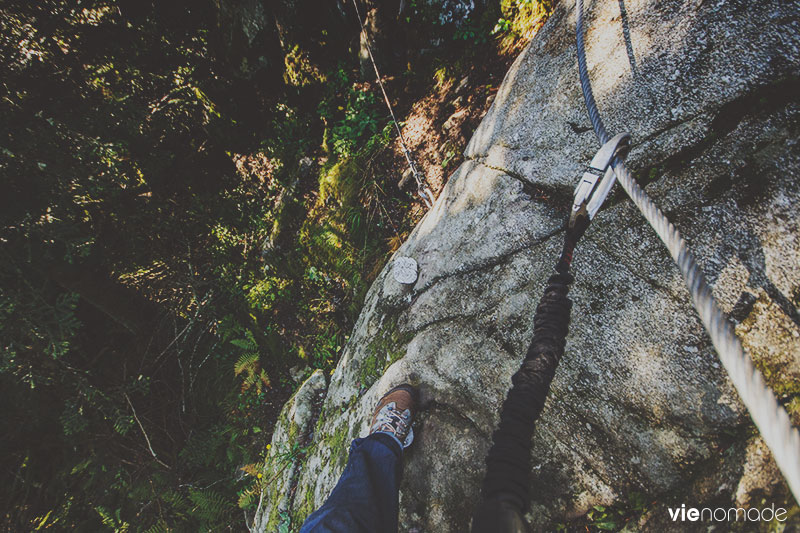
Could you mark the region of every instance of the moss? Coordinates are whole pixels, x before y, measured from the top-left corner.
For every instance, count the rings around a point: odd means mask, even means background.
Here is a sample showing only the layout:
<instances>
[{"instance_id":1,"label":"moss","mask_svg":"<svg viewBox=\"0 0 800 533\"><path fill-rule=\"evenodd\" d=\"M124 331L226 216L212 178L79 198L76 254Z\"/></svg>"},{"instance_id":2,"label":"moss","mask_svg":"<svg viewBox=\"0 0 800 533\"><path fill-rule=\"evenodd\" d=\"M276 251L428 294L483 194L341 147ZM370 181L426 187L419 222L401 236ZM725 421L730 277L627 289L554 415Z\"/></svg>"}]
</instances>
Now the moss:
<instances>
[{"instance_id":1,"label":"moss","mask_svg":"<svg viewBox=\"0 0 800 533\"><path fill-rule=\"evenodd\" d=\"M787 363L779 360L777 361L761 354L755 352L751 352L755 366L763 375L768 385L779 399L783 400L794 397L800 396L800 381L792 379L791 377L783 373Z\"/></svg>"},{"instance_id":2,"label":"moss","mask_svg":"<svg viewBox=\"0 0 800 533\"><path fill-rule=\"evenodd\" d=\"M286 429L286 440L281 446L281 451L274 450L274 454L268 460L264 470L265 476L269 475L270 479L283 469L288 468L296 468L298 472L303 470L308 460L308 449L314 446L313 443L303 448L299 442L300 428L294 421L288 421L288 409L284 409L279 419ZM267 521L266 531L278 531L280 526L288 520L299 525L311 511L304 513L299 522L295 521L299 515L295 514L290 516L279 510L278 505L273 505ZM266 500L276 503L281 499L282 495L279 491L288 488L277 484L287 477L278 475L268 486L264 487ZM317 425L317 431L321 430L321 424L323 412L321 412ZM296 483L297 479L296 474L293 474L290 480L290 484ZM295 466L290 465L294 462Z\"/></svg>"},{"instance_id":3,"label":"moss","mask_svg":"<svg viewBox=\"0 0 800 533\"><path fill-rule=\"evenodd\" d=\"M273 454L266 460L263 472L264 477L262 481L264 484L262 489L264 493L264 500L268 502L276 501L278 495L278 491L276 474L280 471L281 466L278 459ZM273 505L267 520L267 531L277 531L280 520L279 510L277 505Z\"/></svg>"},{"instance_id":4,"label":"moss","mask_svg":"<svg viewBox=\"0 0 800 533\"><path fill-rule=\"evenodd\" d=\"M299 87L304 87L324 81L324 77L316 66L308 59L308 54L295 45L291 49L285 56L284 61L285 65L284 80L288 85Z\"/></svg>"},{"instance_id":5,"label":"moss","mask_svg":"<svg viewBox=\"0 0 800 533\"><path fill-rule=\"evenodd\" d=\"M800 397L800 381L796 380L788 379L785 381L781 381L775 380L773 387L775 394L780 398Z\"/></svg>"},{"instance_id":6,"label":"moss","mask_svg":"<svg viewBox=\"0 0 800 533\"><path fill-rule=\"evenodd\" d=\"M276 426L276 428L281 426L287 428L288 428L288 413L292 404L294 398L292 397L285 405L281 412L280 412Z\"/></svg>"},{"instance_id":7,"label":"moss","mask_svg":"<svg viewBox=\"0 0 800 533\"><path fill-rule=\"evenodd\" d=\"M585 516L579 518L569 523L554 524L555 531L587 530L591 529L597 531L618 531L631 523L635 524L643 516L647 513L649 506L644 495L635 491L628 494L626 498L620 499L608 506L600 505L594 505Z\"/></svg>"},{"instance_id":8,"label":"moss","mask_svg":"<svg viewBox=\"0 0 800 533\"><path fill-rule=\"evenodd\" d=\"M317 205L324 205L328 202L335 200L340 206L352 206L357 202L361 184L359 179L361 173L355 158L348 158L338 162L334 165L321 176L319 183L319 195Z\"/></svg>"},{"instance_id":9,"label":"moss","mask_svg":"<svg viewBox=\"0 0 800 533\"><path fill-rule=\"evenodd\" d=\"M387 358L386 369L390 366L405 355L405 346L399 347L393 351L387 352Z\"/></svg>"},{"instance_id":10,"label":"moss","mask_svg":"<svg viewBox=\"0 0 800 533\"><path fill-rule=\"evenodd\" d=\"M648 177L648 182L652 182L657 180L661 175L663 173L663 169L658 166L654 166L656 167L651 168L648 174L647 179Z\"/></svg>"},{"instance_id":11,"label":"moss","mask_svg":"<svg viewBox=\"0 0 800 533\"><path fill-rule=\"evenodd\" d=\"M791 368L791 363L787 361L785 356L779 353L775 355L771 354L757 343L751 344L748 333L752 331L758 331L759 323L769 318L775 304L770 297L762 293L752 306L752 310L736 328L737 333L742 336L745 347L750 353L754 364L764 377L767 383L779 400L787 401L800 395L800 380L794 379L794 373ZM782 346L791 346L795 340L788 328L775 328L776 338L773 345Z\"/></svg>"},{"instance_id":12,"label":"moss","mask_svg":"<svg viewBox=\"0 0 800 533\"><path fill-rule=\"evenodd\" d=\"M800 395L793 397L789 402L788 401L785 405L786 410L790 417L790 418L795 425L800 424Z\"/></svg>"},{"instance_id":13,"label":"moss","mask_svg":"<svg viewBox=\"0 0 800 533\"><path fill-rule=\"evenodd\" d=\"M367 355L362 359L359 369L359 377L361 385L368 388L394 363L405 355L406 347L411 338L411 334L400 334L397 328L397 317L390 320L370 342L367 347Z\"/></svg>"},{"instance_id":14,"label":"moss","mask_svg":"<svg viewBox=\"0 0 800 533\"><path fill-rule=\"evenodd\" d=\"M296 441L299 434L299 427L293 420L289 425L287 432L287 444L289 448L293 448L292 447Z\"/></svg>"},{"instance_id":15,"label":"moss","mask_svg":"<svg viewBox=\"0 0 800 533\"><path fill-rule=\"evenodd\" d=\"M350 439L349 438L349 425L342 423L336 429L333 433L326 435L323 439L325 443L331 451L331 461L336 460L337 464L342 466L346 463Z\"/></svg>"},{"instance_id":16,"label":"moss","mask_svg":"<svg viewBox=\"0 0 800 533\"><path fill-rule=\"evenodd\" d=\"M308 487L300 503L294 505L294 509L292 514L291 521L292 526L299 528L309 515L315 510L314 493L314 487Z\"/></svg>"},{"instance_id":17,"label":"moss","mask_svg":"<svg viewBox=\"0 0 800 533\"><path fill-rule=\"evenodd\" d=\"M268 531L278 531L278 527L280 523L281 519L280 512L277 505L273 505L270 512L265 530ZM274 496L272 493L268 496Z\"/></svg>"},{"instance_id":18,"label":"moss","mask_svg":"<svg viewBox=\"0 0 800 533\"><path fill-rule=\"evenodd\" d=\"M346 410L351 410L357 403L360 397L358 394L354 394L350 399L347 404Z\"/></svg>"},{"instance_id":19,"label":"moss","mask_svg":"<svg viewBox=\"0 0 800 533\"><path fill-rule=\"evenodd\" d=\"M360 363L359 372L359 380L363 387L369 387L380 377L383 366L379 361L379 355L370 352Z\"/></svg>"},{"instance_id":20,"label":"moss","mask_svg":"<svg viewBox=\"0 0 800 533\"><path fill-rule=\"evenodd\" d=\"M319 436L323 433L321 433L324 423L326 415L326 408L323 406L321 409L316 422L314 432L314 440L318 442Z\"/></svg>"}]
</instances>

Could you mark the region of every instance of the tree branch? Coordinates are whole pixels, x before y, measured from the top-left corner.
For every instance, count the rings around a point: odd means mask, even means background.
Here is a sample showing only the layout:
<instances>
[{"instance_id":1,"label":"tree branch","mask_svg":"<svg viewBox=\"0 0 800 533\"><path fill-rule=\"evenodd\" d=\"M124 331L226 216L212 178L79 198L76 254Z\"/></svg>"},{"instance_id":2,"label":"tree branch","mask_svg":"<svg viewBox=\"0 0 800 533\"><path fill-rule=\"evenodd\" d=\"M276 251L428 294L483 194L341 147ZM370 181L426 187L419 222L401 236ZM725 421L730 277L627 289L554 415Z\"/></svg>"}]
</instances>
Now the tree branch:
<instances>
[{"instance_id":1,"label":"tree branch","mask_svg":"<svg viewBox=\"0 0 800 533\"><path fill-rule=\"evenodd\" d=\"M146 441L149 451L153 457L158 463L167 468L170 469L171 467L159 459L156 454L152 447L151 442L140 420L137 415L134 407L127 393L124 393L124 396L133 413L133 416L139 426L144 437Z\"/></svg>"}]
</instances>

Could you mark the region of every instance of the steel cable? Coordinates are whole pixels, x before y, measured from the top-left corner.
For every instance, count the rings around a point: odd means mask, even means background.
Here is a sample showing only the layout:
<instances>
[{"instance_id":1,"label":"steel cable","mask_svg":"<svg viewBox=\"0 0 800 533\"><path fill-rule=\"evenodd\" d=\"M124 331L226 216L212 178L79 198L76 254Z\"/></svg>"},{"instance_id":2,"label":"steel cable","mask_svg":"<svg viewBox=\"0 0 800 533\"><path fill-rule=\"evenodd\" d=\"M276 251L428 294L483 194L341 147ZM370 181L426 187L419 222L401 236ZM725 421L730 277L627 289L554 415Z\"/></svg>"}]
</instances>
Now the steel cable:
<instances>
[{"instance_id":1,"label":"steel cable","mask_svg":"<svg viewBox=\"0 0 800 533\"><path fill-rule=\"evenodd\" d=\"M709 334L721 361L740 397L774 457L796 500L800 503L800 433L792 426L789 416L779 403L746 353L731 324L719 308L703 275L685 241L675 227L638 184L622 161L614 158L612 165L618 180L633 202L664 243L684 278L696 310ZM580 81L588 113L597 137L602 146L610 137L601 119L593 94L586 63L583 29L583 0L576 0L576 36Z\"/></svg>"},{"instance_id":2,"label":"steel cable","mask_svg":"<svg viewBox=\"0 0 800 533\"><path fill-rule=\"evenodd\" d=\"M376 62L369 43L369 36L359 11L357 1L352 0L360 27L365 46L385 102L398 135L404 156L408 164L418 188L418 194L422 199L427 208L431 208L434 200L432 192L426 183L425 179L417 168L395 115Z\"/></svg>"}]
</instances>

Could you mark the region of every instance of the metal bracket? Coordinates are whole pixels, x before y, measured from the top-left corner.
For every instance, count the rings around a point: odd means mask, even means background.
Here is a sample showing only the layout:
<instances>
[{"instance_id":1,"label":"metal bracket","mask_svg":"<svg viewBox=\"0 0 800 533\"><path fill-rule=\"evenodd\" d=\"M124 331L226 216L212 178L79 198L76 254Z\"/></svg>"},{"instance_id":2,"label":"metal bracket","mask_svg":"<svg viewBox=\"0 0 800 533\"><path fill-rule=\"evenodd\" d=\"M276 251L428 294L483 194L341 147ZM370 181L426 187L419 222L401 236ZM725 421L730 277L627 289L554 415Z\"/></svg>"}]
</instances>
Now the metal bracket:
<instances>
[{"instance_id":1,"label":"metal bracket","mask_svg":"<svg viewBox=\"0 0 800 533\"><path fill-rule=\"evenodd\" d=\"M425 177L418 169L409 151L404 149L405 154L411 173L415 180L417 185L417 194L422 200L427 209L431 209L435 200L435 199Z\"/></svg>"},{"instance_id":2,"label":"metal bracket","mask_svg":"<svg viewBox=\"0 0 800 533\"><path fill-rule=\"evenodd\" d=\"M592 220L602 205L614 184L616 177L610 165L615 157L624 158L630 149L630 141L631 137L629 133L620 133L604 144L595 155L576 188L569 224L573 226L576 218L582 214ZM602 174L603 178L598 186L597 182Z\"/></svg>"},{"instance_id":3,"label":"metal bracket","mask_svg":"<svg viewBox=\"0 0 800 533\"><path fill-rule=\"evenodd\" d=\"M434 197L432 192L430 188L426 186L422 186L424 187L419 187L417 192L419 196L423 201L423 202L429 210L433 207Z\"/></svg>"}]
</instances>

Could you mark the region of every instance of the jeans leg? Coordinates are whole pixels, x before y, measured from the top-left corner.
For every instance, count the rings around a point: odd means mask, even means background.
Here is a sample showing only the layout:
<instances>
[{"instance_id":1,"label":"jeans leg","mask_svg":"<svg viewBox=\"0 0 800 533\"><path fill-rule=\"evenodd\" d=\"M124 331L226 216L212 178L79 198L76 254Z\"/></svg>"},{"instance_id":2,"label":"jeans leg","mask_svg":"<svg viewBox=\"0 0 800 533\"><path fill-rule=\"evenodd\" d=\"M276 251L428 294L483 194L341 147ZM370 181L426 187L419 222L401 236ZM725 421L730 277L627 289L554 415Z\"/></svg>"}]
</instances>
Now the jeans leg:
<instances>
[{"instance_id":1,"label":"jeans leg","mask_svg":"<svg viewBox=\"0 0 800 533\"><path fill-rule=\"evenodd\" d=\"M354 440L350 447L348 462L337 484L324 504L307 518L301 529L301 533L388 533L397 531L398 523L399 485L403 466L401 445L389 434L375 433L367 437Z\"/></svg>"}]
</instances>

